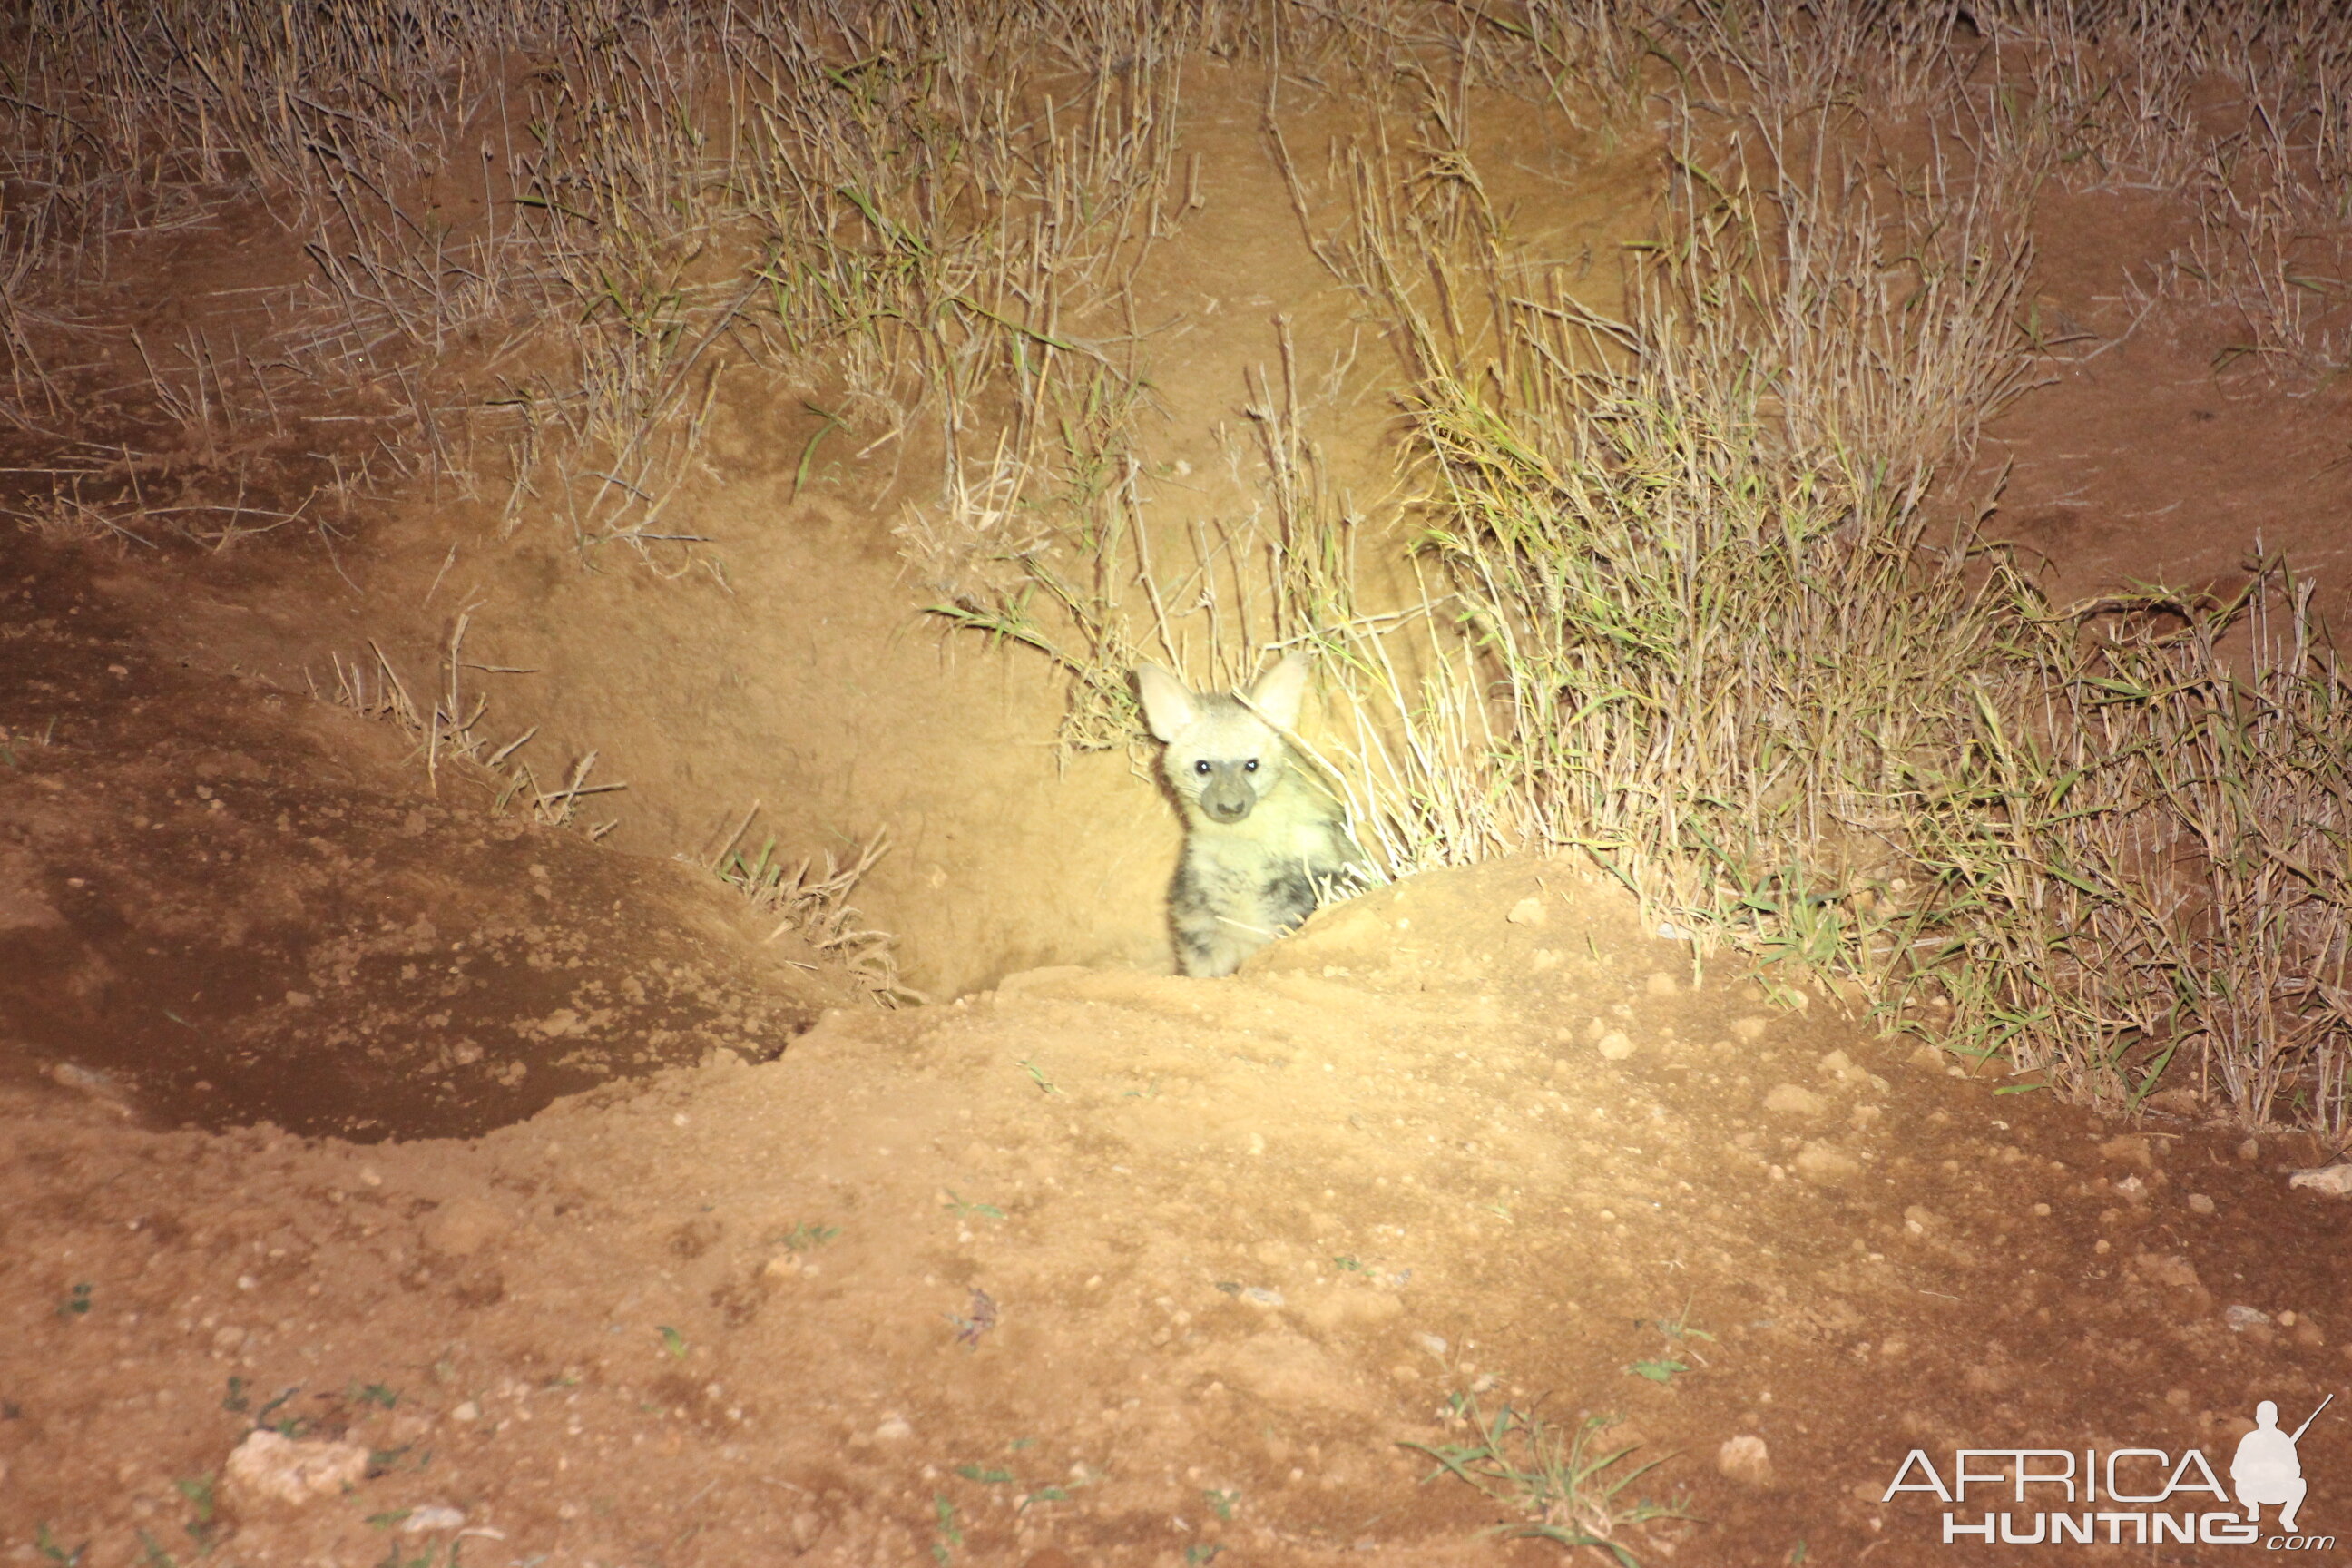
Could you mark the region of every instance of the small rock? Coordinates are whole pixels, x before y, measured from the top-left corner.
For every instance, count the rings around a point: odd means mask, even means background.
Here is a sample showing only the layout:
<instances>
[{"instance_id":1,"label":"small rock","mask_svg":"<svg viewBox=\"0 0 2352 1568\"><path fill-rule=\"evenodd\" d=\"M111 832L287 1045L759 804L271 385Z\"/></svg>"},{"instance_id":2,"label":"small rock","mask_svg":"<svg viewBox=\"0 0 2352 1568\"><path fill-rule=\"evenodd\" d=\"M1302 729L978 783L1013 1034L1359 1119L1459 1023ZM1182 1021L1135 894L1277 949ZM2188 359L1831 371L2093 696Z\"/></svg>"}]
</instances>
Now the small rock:
<instances>
[{"instance_id":1,"label":"small rock","mask_svg":"<svg viewBox=\"0 0 2352 1568\"><path fill-rule=\"evenodd\" d=\"M1769 1025L1765 1017L1750 1016L1734 1019L1729 1026L1730 1031L1735 1037L1743 1044L1754 1044L1761 1038Z\"/></svg>"},{"instance_id":2,"label":"small rock","mask_svg":"<svg viewBox=\"0 0 2352 1568\"><path fill-rule=\"evenodd\" d=\"M1832 1145L1818 1142L1806 1143L1792 1161L1796 1171L1808 1181L1823 1185L1839 1185L1859 1174L1861 1165L1853 1156Z\"/></svg>"},{"instance_id":3,"label":"small rock","mask_svg":"<svg viewBox=\"0 0 2352 1568\"><path fill-rule=\"evenodd\" d=\"M1716 1463L1719 1473L1738 1484L1761 1489L1771 1486L1773 1475L1768 1447L1763 1438L1754 1434L1741 1434L1725 1440L1718 1449Z\"/></svg>"},{"instance_id":4,"label":"small rock","mask_svg":"<svg viewBox=\"0 0 2352 1568\"><path fill-rule=\"evenodd\" d=\"M873 1440L879 1442L894 1442L905 1440L912 1436L911 1425L901 1415L894 1412L886 1414L872 1434Z\"/></svg>"},{"instance_id":5,"label":"small rock","mask_svg":"<svg viewBox=\"0 0 2352 1568\"><path fill-rule=\"evenodd\" d=\"M2192 1193L2187 1196L2187 1205L2191 1211L2202 1215L2210 1215L2216 1212L2216 1205L2213 1199L2209 1195L2201 1193Z\"/></svg>"},{"instance_id":6,"label":"small rock","mask_svg":"<svg viewBox=\"0 0 2352 1568\"><path fill-rule=\"evenodd\" d=\"M1450 1347L1447 1340L1441 1336L1426 1331L1415 1331L1411 1336L1417 1344L1431 1355L1442 1359L1447 1355Z\"/></svg>"},{"instance_id":7,"label":"small rock","mask_svg":"<svg viewBox=\"0 0 2352 1568\"><path fill-rule=\"evenodd\" d=\"M2328 1195L2340 1196L2352 1195L2352 1162L2322 1168L2299 1170L2291 1174L2288 1184L2292 1188L2306 1189Z\"/></svg>"},{"instance_id":8,"label":"small rock","mask_svg":"<svg viewBox=\"0 0 2352 1568\"><path fill-rule=\"evenodd\" d=\"M2269 1313L2245 1304L2233 1304L2225 1308L2222 1315L2225 1325L2233 1332L2244 1332L2252 1329L2270 1327L2273 1321Z\"/></svg>"},{"instance_id":9,"label":"small rock","mask_svg":"<svg viewBox=\"0 0 2352 1568\"><path fill-rule=\"evenodd\" d=\"M2110 1162L2133 1165L2143 1171L2152 1168L2152 1159L2148 1139L2142 1135L2126 1134L2106 1139L2098 1145L2099 1153Z\"/></svg>"},{"instance_id":10,"label":"small rock","mask_svg":"<svg viewBox=\"0 0 2352 1568\"><path fill-rule=\"evenodd\" d=\"M59 1086L89 1096L107 1105L118 1114L128 1116L135 1113L125 1090L107 1074L71 1062L60 1061L52 1068L49 1076Z\"/></svg>"},{"instance_id":11,"label":"small rock","mask_svg":"<svg viewBox=\"0 0 2352 1568\"><path fill-rule=\"evenodd\" d=\"M1822 1071L1833 1079L1842 1080L1854 1067L1850 1057L1841 1049L1832 1049L1821 1057L1819 1064Z\"/></svg>"},{"instance_id":12,"label":"small rock","mask_svg":"<svg viewBox=\"0 0 2352 1568\"><path fill-rule=\"evenodd\" d=\"M1979 1361L1969 1365L1963 1373L1963 1385L1973 1392L1996 1394L2006 1393L2015 1383L2015 1376L2008 1368L1990 1363Z\"/></svg>"},{"instance_id":13,"label":"small rock","mask_svg":"<svg viewBox=\"0 0 2352 1568\"><path fill-rule=\"evenodd\" d=\"M1617 1061L1625 1059L1633 1054L1636 1047L1626 1034L1622 1031L1612 1030L1606 1033L1596 1042L1596 1049L1604 1059Z\"/></svg>"},{"instance_id":14,"label":"small rock","mask_svg":"<svg viewBox=\"0 0 2352 1568\"><path fill-rule=\"evenodd\" d=\"M2154 1284L2180 1289L2197 1288L2201 1282L2194 1265L2180 1256L2142 1252L2134 1256L2130 1262L2132 1269Z\"/></svg>"},{"instance_id":15,"label":"small rock","mask_svg":"<svg viewBox=\"0 0 2352 1568\"><path fill-rule=\"evenodd\" d=\"M462 1510L443 1505L424 1505L412 1510L398 1528L403 1534L415 1534L456 1530L463 1526L466 1517Z\"/></svg>"},{"instance_id":16,"label":"small rock","mask_svg":"<svg viewBox=\"0 0 2352 1568\"><path fill-rule=\"evenodd\" d=\"M509 1229L508 1217L492 1205L473 1196L462 1196L444 1205L423 1228L424 1242L435 1250L453 1258L468 1258Z\"/></svg>"},{"instance_id":17,"label":"small rock","mask_svg":"<svg viewBox=\"0 0 2352 1568\"><path fill-rule=\"evenodd\" d=\"M480 1417L479 1406L474 1401L468 1400L460 1403L450 1413L452 1419L461 1424L473 1422Z\"/></svg>"},{"instance_id":18,"label":"small rock","mask_svg":"<svg viewBox=\"0 0 2352 1568\"><path fill-rule=\"evenodd\" d=\"M369 1451L362 1445L324 1439L293 1439L265 1428L250 1433L227 1458L222 1476L223 1497L232 1511L248 1516L277 1509L298 1508L323 1498L336 1497L365 1478Z\"/></svg>"},{"instance_id":19,"label":"small rock","mask_svg":"<svg viewBox=\"0 0 2352 1568\"><path fill-rule=\"evenodd\" d=\"M1774 1114L1812 1119L1822 1117L1828 1109L1828 1101L1816 1091L1793 1084L1780 1084L1769 1090L1764 1099L1764 1109Z\"/></svg>"},{"instance_id":20,"label":"small rock","mask_svg":"<svg viewBox=\"0 0 2352 1568\"><path fill-rule=\"evenodd\" d=\"M1654 997L1672 996L1677 994L1679 987L1675 976L1670 972L1661 970L1652 972L1645 980L1645 993Z\"/></svg>"},{"instance_id":21,"label":"small rock","mask_svg":"<svg viewBox=\"0 0 2352 1568\"><path fill-rule=\"evenodd\" d=\"M1548 911L1544 901L1540 897L1529 896L1517 901L1505 917L1512 924L1541 929L1548 922Z\"/></svg>"}]
</instances>

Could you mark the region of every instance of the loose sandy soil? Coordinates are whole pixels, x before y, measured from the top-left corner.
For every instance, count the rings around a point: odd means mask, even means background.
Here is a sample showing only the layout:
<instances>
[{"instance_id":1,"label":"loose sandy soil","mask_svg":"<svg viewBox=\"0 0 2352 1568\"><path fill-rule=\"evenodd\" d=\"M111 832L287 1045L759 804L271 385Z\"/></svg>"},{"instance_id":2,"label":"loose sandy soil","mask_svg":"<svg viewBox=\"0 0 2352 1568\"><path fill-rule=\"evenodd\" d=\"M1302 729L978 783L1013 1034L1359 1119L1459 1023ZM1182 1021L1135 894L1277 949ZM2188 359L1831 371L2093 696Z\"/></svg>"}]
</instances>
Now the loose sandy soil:
<instances>
[{"instance_id":1,"label":"loose sandy soil","mask_svg":"<svg viewBox=\"0 0 2352 1568\"><path fill-rule=\"evenodd\" d=\"M889 532L902 500L887 477L837 470L801 491L793 397L745 387L717 420L704 521L726 543L732 592L500 539L488 502L390 501L332 553L288 535L218 552L0 541L0 1562L488 1564L1540 1563L1563 1547L1488 1533L1529 1519L1443 1468L1507 1409L1584 1448L1585 1494L1664 1511L1612 1529L1641 1563L2230 1562L2257 1547L2174 1545L1946 1546L1933 1494L1887 1491L1915 1448L1949 1479L1957 1449L2162 1450L2122 1464L2127 1489L2199 1449L2220 1475L2262 1399L2293 1424L2347 1384L2347 1203L2285 1186L2329 1150L2203 1122L2193 1095L2114 1125L1933 1050L1934 1016L1868 1022L1849 999L1708 969L1577 863L1530 859L1418 877L1335 909L1226 982L1170 977L1158 897L1177 845L1167 805L1126 756L1057 759L1043 673L922 629ZM2225 582L2256 535L2326 572L2341 552L2343 410L2323 386L2210 369L2220 324L2183 305L2117 315L2130 273L2177 243L2178 218L2142 195L2085 194L2045 207L2043 296L2115 350L2052 371L1994 429L1988 461L2014 460L2001 512L2068 595L2154 574ZM1156 504L1244 509L1244 373L1276 359L1276 315L1309 344L1332 467L1373 493L1390 421L1380 353L1308 254L1255 134L1260 92L1210 68L1195 99L1204 207L1139 282L1149 320L1181 320L1156 382L1168 413ZM619 827L601 843L499 807L499 779L415 754L406 732L318 696L372 638L424 686L460 606L485 689L501 736L541 725L541 779L601 747ZM793 854L894 839L858 901L933 1002L893 1011L700 867L754 799ZM1548 215L1563 246L1604 244L1655 162L1649 149L1522 146L1527 165L1578 170L1591 206ZM2340 1398L2305 1438L2305 1527L2352 1541L2352 1412ZM257 1428L353 1467L299 1504L226 1477ZM232 214L142 276L184 280L266 234ZM1973 1524L2006 1495L1979 1485L1952 1514Z\"/></svg>"}]
</instances>

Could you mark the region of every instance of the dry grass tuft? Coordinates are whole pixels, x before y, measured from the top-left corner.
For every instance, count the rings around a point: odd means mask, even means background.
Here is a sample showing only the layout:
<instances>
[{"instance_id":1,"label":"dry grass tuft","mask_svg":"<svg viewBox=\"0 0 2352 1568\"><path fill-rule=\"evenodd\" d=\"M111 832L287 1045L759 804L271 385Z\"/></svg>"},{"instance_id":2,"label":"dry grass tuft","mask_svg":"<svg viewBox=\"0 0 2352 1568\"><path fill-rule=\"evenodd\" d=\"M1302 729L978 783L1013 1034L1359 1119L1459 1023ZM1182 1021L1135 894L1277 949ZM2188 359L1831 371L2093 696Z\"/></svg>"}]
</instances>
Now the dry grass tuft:
<instances>
[{"instance_id":1,"label":"dry grass tuft","mask_svg":"<svg viewBox=\"0 0 2352 1568\"><path fill-rule=\"evenodd\" d=\"M2020 308L2032 191L2070 146L2046 119L2058 105L1962 84L1928 110L1957 131L1908 169L1875 145L1837 59L1865 57L1884 102L1930 98L1917 62L1949 40L1898 31L1892 46L1825 12L1806 35L1741 43L1685 31L1685 86L1739 110L1709 144L1677 138L1658 239L1631 258L1625 320L1601 318L1489 212L1454 103L1432 90L1416 126L1374 128L1346 164L1349 220L1316 238L1326 263L1384 311L1403 348L1420 454L1433 491L1426 551L1444 569L1411 683L1396 674L1392 637L1324 626L1364 732L1349 761L1376 838L1401 866L1539 845L1590 853L1674 925L1771 962L1863 974L1892 1000L1938 992L1954 1004L1948 1039L2075 1094L2122 1106L2184 1076L2249 1124L2291 1122L2345 1136L2345 907L2336 803L2344 796L2338 676L2303 598L2268 579L2227 605L2147 600L2053 617L2006 563L1926 510L1932 480L2028 375ZM2235 624L2252 626L2248 671L2233 675L2221 637ZM2157 631L2159 611L2186 616L2187 632Z\"/></svg>"},{"instance_id":2,"label":"dry grass tuft","mask_svg":"<svg viewBox=\"0 0 2352 1568\"><path fill-rule=\"evenodd\" d=\"M384 652L371 641L369 661L335 659L335 701L368 717L394 722L417 740L420 754L436 793L444 763L454 765L488 792L493 813L519 806L544 826L581 826L592 840L600 839L618 825L618 818L590 824L578 820L580 805L589 796L625 790L626 784L590 784L599 753L592 750L573 761L555 788L543 787L520 752L536 734L536 727L500 744L479 732L489 704L487 697L461 692L462 649L471 616L460 614L443 655L444 673L428 703L419 704Z\"/></svg>"},{"instance_id":3,"label":"dry grass tuft","mask_svg":"<svg viewBox=\"0 0 2352 1568\"><path fill-rule=\"evenodd\" d=\"M887 849L887 835L879 832L845 864L826 851L822 872L814 870L816 857L808 855L791 866L778 857L776 840L767 838L755 855L737 847L757 808L756 805L709 867L719 879L740 891L755 908L778 917L769 942L791 931L839 963L870 1002L886 1007L925 1004L929 998L904 984L898 975L894 934L861 926L858 911L847 902L858 883Z\"/></svg>"},{"instance_id":4,"label":"dry grass tuft","mask_svg":"<svg viewBox=\"0 0 2352 1568\"><path fill-rule=\"evenodd\" d=\"M2352 1131L2352 990L2346 972L2352 958L2352 742L2346 677L2310 610L2311 587L2268 561L2233 597L2140 595L2021 620L2022 662L2006 687L1981 685L1979 739L1953 774L1932 782L1907 826L1913 856L1935 893L1898 931L1916 954L1907 974L1956 1004L1955 1033L2073 1093L2117 1109L2183 1082L2252 1122L2303 1125L2340 1142Z\"/></svg>"}]
</instances>

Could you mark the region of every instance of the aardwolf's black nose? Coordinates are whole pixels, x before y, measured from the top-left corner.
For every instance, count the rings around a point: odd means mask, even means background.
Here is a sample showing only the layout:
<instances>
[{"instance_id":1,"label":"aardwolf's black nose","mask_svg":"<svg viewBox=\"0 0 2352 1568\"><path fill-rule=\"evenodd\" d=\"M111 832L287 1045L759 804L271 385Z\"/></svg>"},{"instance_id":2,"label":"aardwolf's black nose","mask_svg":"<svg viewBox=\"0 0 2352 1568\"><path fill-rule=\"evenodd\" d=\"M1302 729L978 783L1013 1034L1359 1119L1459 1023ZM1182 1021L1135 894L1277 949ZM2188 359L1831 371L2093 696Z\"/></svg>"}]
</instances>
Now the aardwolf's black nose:
<instances>
[{"instance_id":1,"label":"aardwolf's black nose","mask_svg":"<svg viewBox=\"0 0 2352 1568\"><path fill-rule=\"evenodd\" d=\"M1222 781L1200 792L1200 808L1220 823L1240 823L1257 801L1248 790L1236 790Z\"/></svg>"}]
</instances>

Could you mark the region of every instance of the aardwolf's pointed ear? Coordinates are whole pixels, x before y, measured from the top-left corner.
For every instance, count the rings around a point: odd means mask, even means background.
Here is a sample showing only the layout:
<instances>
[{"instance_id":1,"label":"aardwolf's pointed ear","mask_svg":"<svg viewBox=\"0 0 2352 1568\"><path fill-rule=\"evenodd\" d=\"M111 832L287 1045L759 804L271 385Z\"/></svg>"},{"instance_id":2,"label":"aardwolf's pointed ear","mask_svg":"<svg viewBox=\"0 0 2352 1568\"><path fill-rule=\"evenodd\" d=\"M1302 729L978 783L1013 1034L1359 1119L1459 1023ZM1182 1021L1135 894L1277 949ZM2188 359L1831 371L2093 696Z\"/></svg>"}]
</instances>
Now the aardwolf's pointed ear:
<instances>
[{"instance_id":1,"label":"aardwolf's pointed ear","mask_svg":"<svg viewBox=\"0 0 2352 1568\"><path fill-rule=\"evenodd\" d=\"M1137 666L1135 675L1143 710L1151 733L1162 742L1171 742L1199 717L1194 696L1180 681L1155 665L1147 663Z\"/></svg>"},{"instance_id":2,"label":"aardwolf's pointed ear","mask_svg":"<svg viewBox=\"0 0 2352 1568\"><path fill-rule=\"evenodd\" d=\"M1311 655L1302 650L1287 655L1257 679L1249 691L1250 700L1273 725L1282 730L1295 730L1305 693L1306 683L1311 664Z\"/></svg>"}]
</instances>

